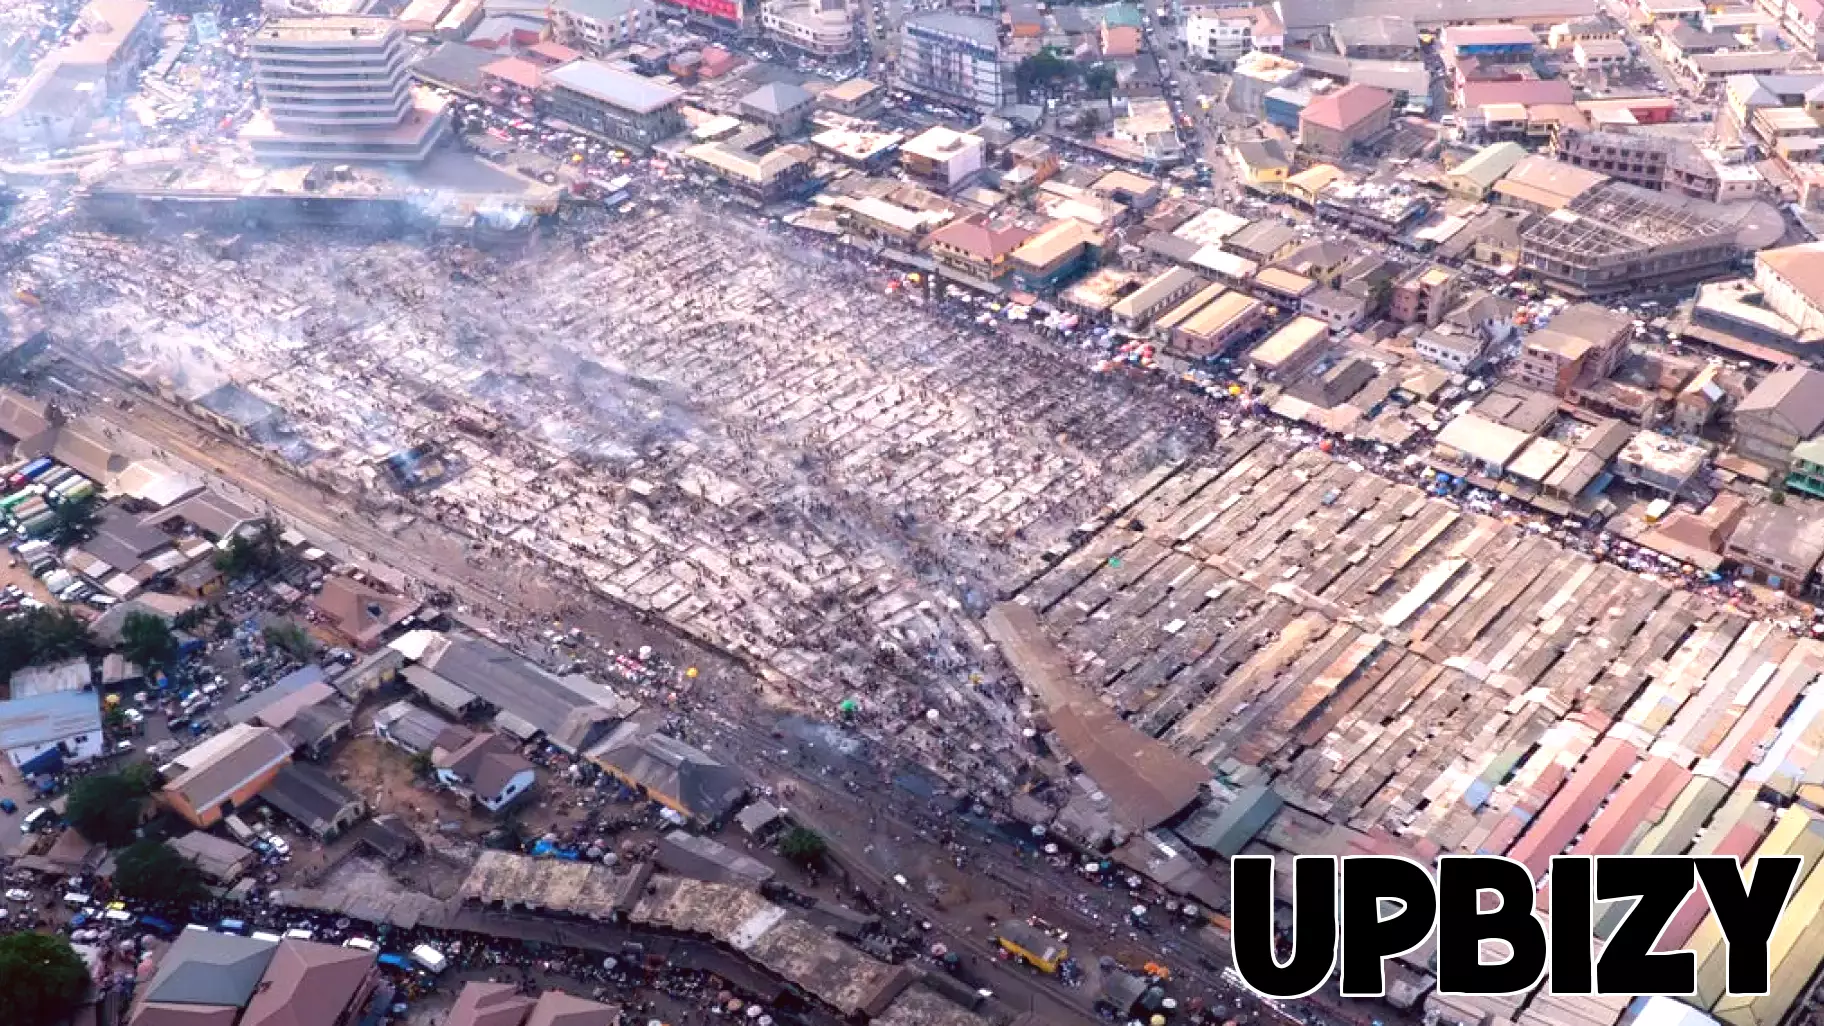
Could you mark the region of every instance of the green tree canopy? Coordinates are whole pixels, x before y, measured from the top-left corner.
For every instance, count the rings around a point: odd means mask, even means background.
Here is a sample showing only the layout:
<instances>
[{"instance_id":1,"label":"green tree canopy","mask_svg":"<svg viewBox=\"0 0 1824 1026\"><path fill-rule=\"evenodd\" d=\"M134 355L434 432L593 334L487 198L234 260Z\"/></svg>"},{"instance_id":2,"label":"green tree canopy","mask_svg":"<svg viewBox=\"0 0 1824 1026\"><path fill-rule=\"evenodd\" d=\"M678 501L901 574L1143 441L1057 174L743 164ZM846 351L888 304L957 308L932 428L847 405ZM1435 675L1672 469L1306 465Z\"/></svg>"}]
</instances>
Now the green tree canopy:
<instances>
[{"instance_id":1,"label":"green tree canopy","mask_svg":"<svg viewBox=\"0 0 1824 1026\"><path fill-rule=\"evenodd\" d=\"M15 618L0 619L0 676L10 677L12 673L31 665L89 654L95 646L85 621L64 610L35 609Z\"/></svg>"},{"instance_id":2,"label":"green tree canopy","mask_svg":"<svg viewBox=\"0 0 1824 1026\"><path fill-rule=\"evenodd\" d=\"M266 625L262 630L262 636L268 645L281 649L300 662L309 660L315 653L317 646L315 642L304 628L290 621L276 621Z\"/></svg>"},{"instance_id":3,"label":"green tree canopy","mask_svg":"<svg viewBox=\"0 0 1824 1026\"><path fill-rule=\"evenodd\" d=\"M1114 67L1106 63L1096 63L1084 70L1084 87L1093 97L1104 98L1110 96L1118 83L1118 77Z\"/></svg>"},{"instance_id":4,"label":"green tree canopy","mask_svg":"<svg viewBox=\"0 0 1824 1026\"><path fill-rule=\"evenodd\" d=\"M29 932L18 932L0 936L0 1021L15 1026L52 1026L63 1023L75 1010L87 990L88 968L63 937Z\"/></svg>"},{"instance_id":5,"label":"green tree canopy","mask_svg":"<svg viewBox=\"0 0 1824 1026\"><path fill-rule=\"evenodd\" d=\"M114 883L119 893L130 898L176 904L199 900L207 895L202 875L196 866L163 840L145 839L134 843L117 855Z\"/></svg>"},{"instance_id":6,"label":"green tree canopy","mask_svg":"<svg viewBox=\"0 0 1824 1026\"><path fill-rule=\"evenodd\" d=\"M131 843L140 823L143 799L148 790L143 775L122 773L92 774L80 779L70 787L66 818L83 836L112 848Z\"/></svg>"},{"instance_id":7,"label":"green tree canopy","mask_svg":"<svg viewBox=\"0 0 1824 1026\"><path fill-rule=\"evenodd\" d=\"M1058 55L1052 48L1046 48L1021 61L1015 68L1015 81L1020 94L1026 98L1036 93L1044 93L1060 87L1073 78L1076 72L1076 66Z\"/></svg>"},{"instance_id":8,"label":"green tree canopy","mask_svg":"<svg viewBox=\"0 0 1824 1026\"><path fill-rule=\"evenodd\" d=\"M780 839L779 850L781 855L802 865L813 866L821 862L828 849L827 841L818 832L798 825L789 831Z\"/></svg>"},{"instance_id":9,"label":"green tree canopy","mask_svg":"<svg viewBox=\"0 0 1824 1026\"><path fill-rule=\"evenodd\" d=\"M177 641L169 624L158 615L141 611L129 612L122 624L120 650L127 659L147 668L168 666L177 653Z\"/></svg>"},{"instance_id":10,"label":"green tree canopy","mask_svg":"<svg viewBox=\"0 0 1824 1026\"><path fill-rule=\"evenodd\" d=\"M96 520L96 501L91 497L71 502L63 502L54 508L54 522L49 539L57 545L68 545L79 541L88 535Z\"/></svg>"},{"instance_id":11,"label":"green tree canopy","mask_svg":"<svg viewBox=\"0 0 1824 1026\"><path fill-rule=\"evenodd\" d=\"M251 530L235 534L224 549L217 554L214 561L216 568L232 577L247 575L262 577L276 571L283 562L278 540L282 531L279 524L269 516L261 519Z\"/></svg>"}]
</instances>

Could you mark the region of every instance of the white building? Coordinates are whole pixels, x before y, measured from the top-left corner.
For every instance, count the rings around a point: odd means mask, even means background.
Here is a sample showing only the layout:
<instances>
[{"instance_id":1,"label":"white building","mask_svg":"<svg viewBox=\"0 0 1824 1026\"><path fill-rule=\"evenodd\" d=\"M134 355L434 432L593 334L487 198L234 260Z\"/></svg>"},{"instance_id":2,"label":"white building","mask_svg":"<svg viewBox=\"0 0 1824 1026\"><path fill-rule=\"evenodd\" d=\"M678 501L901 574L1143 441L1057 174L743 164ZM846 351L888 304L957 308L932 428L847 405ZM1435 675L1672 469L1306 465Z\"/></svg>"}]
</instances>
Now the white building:
<instances>
[{"instance_id":1,"label":"white building","mask_svg":"<svg viewBox=\"0 0 1824 1026\"><path fill-rule=\"evenodd\" d=\"M1448 330L1450 326L1441 326L1418 336L1414 343L1414 349L1425 360L1454 373L1465 373L1480 363L1489 345L1484 337L1477 333L1454 330Z\"/></svg>"},{"instance_id":2,"label":"white building","mask_svg":"<svg viewBox=\"0 0 1824 1026\"><path fill-rule=\"evenodd\" d=\"M1763 251L1756 255L1755 284L1761 288L1766 307L1796 326L1801 333L1824 333L1824 243L1807 243Z\"/></svg>"},{"instance_id":3,"label":"white building","mask_svg":"<svg viewBox=\"0 0 1824 1026\"><path fill-rule=\"evenodd\" d=\"M853 18L844 0L768 0L761 6L761 25L764 34L782 44L819 57L832 57L850 53L856 48L857 42Z\"/></svg>"},{"instance_id":4,"label":"white building","mask_svg":"<svg viewBox=\"0 0 1824 1026\"><path fill-rule=\"evenodd\" d=\"M94 691L61 691L0 702L0 746L14 766L25 772L54 771L59 760L64 763L82 762L103 755L104 737L98 699Z\"/></svg>"},{"instance_id":5,"label":"white building","mask_svg":"<svg viewBox=\"0 0 1824 1026\"><path fill-rule=\"evenodd\" d=\"M1256 49L1254 44L1255 14L1250 8L1192 10L1184 19L1184 41L1189 54L1199 59L1212 62L1229 63Z\"/></svg>"},{"instance_id":6,"label":"white building","mask_svg":"<svg viewBox=\"0 0 1824 1026\"><path fill-rule=\"evenodd\" d=\"M422 161L441 138L446 126L445 102L433 93L412 87L403 32L395 21L380 17L334 17L269 19L249 40L263 110L243 129L243 137L261 158L284 160L399 161Z\"/></svg>"},{"instance_id":7,"label":"white building","mask_svg":"<svg viewBox=\"0 0 1824 1026\"><path fill-rule=\"evenodd\" d=\"M632 43L653 24L653 12L650 0L552 0L549 10L554 37L560 42L573 48L599 56L609 51Z\"/></svg>"},{"instance_id":8,"label":"white building","mask_svg":"<svg viewBox=\"0 0 1824 1026\"><path fill-rule=\"evenodd\" d=\"M997 23L987 18L951 12L941 11L912 15L902 25L895 83L898 88L945 103L991 112L1012 102L1016 93L1012 62L1003 56Z\"/></svg>"},{"instance_id":9,"label":"white building","mask_svg":"<svg viewBox=\"0 0 1824 1026\"><path fill-rule=\"evenodd\" d=\"M910 174L946 188L953 188L981 170L985 161L985 142L979 137L937 125L901 145L900 153L901 166Z\"/></svg>"}]
</instances>

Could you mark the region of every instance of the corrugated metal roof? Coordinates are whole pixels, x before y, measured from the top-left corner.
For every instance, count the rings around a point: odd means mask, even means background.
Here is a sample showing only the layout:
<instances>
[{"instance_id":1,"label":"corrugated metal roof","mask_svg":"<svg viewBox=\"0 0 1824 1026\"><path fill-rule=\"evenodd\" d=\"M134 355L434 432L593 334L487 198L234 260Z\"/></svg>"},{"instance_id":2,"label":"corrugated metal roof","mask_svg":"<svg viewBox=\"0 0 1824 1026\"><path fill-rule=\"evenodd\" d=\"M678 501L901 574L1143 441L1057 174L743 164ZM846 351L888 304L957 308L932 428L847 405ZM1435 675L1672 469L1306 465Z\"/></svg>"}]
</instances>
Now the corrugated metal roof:
<instances>
[{"instance_id":1,"label":"corrugated metal roof","mask_svg":"<svg viewBox=\"0 0 1824 1026\"><path fill-rule=\"evenodd\" d=\"M609 104L638 113L651 113L679 100L684 96L683 91L648 78L594 60L578 60L549 71L544 75L547 81Z\"/></svg>"}]
</instances>

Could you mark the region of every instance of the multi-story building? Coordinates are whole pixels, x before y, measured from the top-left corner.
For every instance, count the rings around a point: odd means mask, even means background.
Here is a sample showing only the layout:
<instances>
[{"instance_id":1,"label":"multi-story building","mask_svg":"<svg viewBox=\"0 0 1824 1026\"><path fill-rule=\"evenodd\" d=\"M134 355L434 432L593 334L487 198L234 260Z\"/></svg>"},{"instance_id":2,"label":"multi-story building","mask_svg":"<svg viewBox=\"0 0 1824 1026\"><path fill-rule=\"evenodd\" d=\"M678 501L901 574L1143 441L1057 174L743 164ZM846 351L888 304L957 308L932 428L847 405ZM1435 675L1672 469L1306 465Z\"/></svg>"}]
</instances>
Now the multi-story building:
<instances>
[{"instance_id":1,"label":"multi-story building","mask_svg":"<svg viewBox=\"0 0 1824 1026\"><path fill-rule=\"evenodd\" d=\"M1764 305L1793 324L1801 334L1824 335L1824 243L1808 243L1762 251L1755 256L1755 283L1762 291Z\"/></svg>"},{"instance_id":2,"label":"multi-story building","mask_svg":"<svg viewBox=\"0 0 1824 1026\"><path fill-rule=\"evenodd\" d=\"M1801 443L1793 449L1789 473L1786 480L1788 489L1815 498L1824 498L1824 435Z\"/></svg>"},{"instance_id":3,"label":"multi-story building","mask_svg":"<svg viewBox=\"0 0 1824 1026\"><path fill-rule=\"evenodd\" d=\"M844 0L766 0L761 7L761 26L764 34L782 44L818 57L833 57L853 52L858 42L851 13Z\"/></svg>"},{"instance_id":4,"label":"multi-story building","mask_svg":"<svg viewBox=\"0 0 1824 1026\"><path fill-rule=\"evenodd\" d=\"M1523 386L1562 397L1570 396L1573 390L1606 379L1625 356L1632 324L1629 318L1592 303L1578 303L1560 312L1547 327L1534 332L1525 339L1519 358L1511 367L1510 375Z\"/></svg>"},{"instance_id":5,"label":"multi-story building","mask_svg":"<svg viewBox=\"0 0 1824 1026\"><path fill-rule=\"evenodd\" d=\"M1101 236L1086 224L1073 218L1062 218L1043 230L1014 251L1011 258L1016 281L1023 290L1049 294L1068 282L1084 269L1094 264L1103 241Z\"/></svg>"},{"instance_id":6,"label":"multi-story building","mask_svg":"<svg viewBox=\"0 0 1824 1026\"><path fill-rule=\"evenodd\" d=\"M1455 305L1463 283L1462 277L1456 272L1439 264L1416 268L1393 286L1389 296L1389 316L1404 323L1418 323L1434 327L1439 324Z\"/></svg>"},{"instance_id":7,"label":"multi-story building","mask_svg":"<svg viewBox=\"0 0 1824 1026\"><path fill-rule=\"evenodd\" d=\"M66 67L84 69L102 80L107 97L121 97L136 87L138 71L149 59L158 43L158 22L150 4L145 0L91 0L80 12L73 27L80 30L80 36L52 53L45 59Z\"/></svg>"},{"instance_id":8,"label":"multi-story building","mask_svg":"<svg viewBox=\"0 0 1824 1026\"><path fill-rule=\"evenodd\" d=\"M1602 131L1584 131L1570 129L1559 132L1555 142L1555 158L1576 167L1599 172L1617 180L1652 190L1663 189L1667 176L1669 159L1674 148L1673 141L1661 137Z\"/></svg>"},{"instance_id":9,"label":"multi-story building","mask_svg":"<svg viewBox=\"0 0 1824 1026\"><path fill-rule=\"evenodd\" d=\"M982 216L952 222L931 233L927 240L928 252L939 264L958 272L985 281L996 281L1010 269L1012 256L1034 233L1015 224L999 224Z\"/></svg>"},{"instance_id":10,"label":"multi-story building","mask_svg":"<svg viewBox=\"0 0 1824 1026\"><path fill-rule=\"evenodd\" d=\"M249 43L262 110L243 130L242 137L263 159L325 161L418 161L424 159L446 131L445 101L428 90L412 87L402 29L390 18L335 16L271 19L254 32Z\"/></svg>"},{"instance_id":11,"label":"multi-story building","mask_svg":"<svg viewBox=\"0 0 1824 1026\"><path fill-rule=\"evenodd\" d=\"M900 162L906 172L916 178L944 189L956 188L984 167L986 146L980 137L937 125L901 145Z\"/></svg>"},{"instance_id":12,"label":"multi-story building","mask_svg":"<svg viewBox=\"0 0 1824 1026\"><path fill-rule=\"evenodd\" d=\"M1725 271L1743 253L1762 248L1777 240L1785 229L1779 215L1769 204L1754 202L1722 205L1664 192L1656 192L1620 182L1605 181L1582 193L1550 215L1536 219L1522 234L1521 269L1571 295L1593 295L1696 280Z\"/></svg>"},{"instance_id":13,"label":"multi-story building","mask_svg":"<svg viewBox=\"0 0 1824 1026\"><path fill-rule=\"evenodd\" d=\"M1732 444L1738 454L1764 466L1784 470L1798 444L1824 432L1824 372L1804 367L1793 367L1777 371L1767 376L1740 401L1733 414L1734 434Z\"/></svg>"},{"instance_id":14,"label":"multi-story building","mask_svg":"<svg viewBox=\"0 0 1824 1026\"><path fill-rule=\"evenodd\" d=\"M1690 444L1650 430L1643 430L1636 433L1616 456L1613 464L1616 474L1625 481L1676 496L1684 494L1696 484L1703 469L1708 463L1708 451L1700 446Z\"/></svg>"},{"instance_id":15,"label":"multi-story building","mask_svg":"<svg viewBox=\"0 0 1824 1026\"><path fill-rule=\"evenodd\" d=\"M1417 28L1410 18L1398 15L1368 15L1339 19L1330 25L1329 32L1338 53L1347 58L1357 60L1410 61L1418 58L1421 42Z\"/></svg>"},{"instance_id":16,"label":"multi-story building","mask_svg":"<svg viewBox=\"0 0 1824 1026\"><path fill-rule=\"evenodd\" d=\"M660 0L664 4L693 21L709 25L719 29L746 34L752 32L753 22L749 19L748 0Z\"/></svg>"},{"instance_id":17,"label":"multi-story building","mask_svg":"<svg viewBox=\"0 0 1824 1026\"><path fill-rule=\"evenodd\" d=\"M1762 503L1750 506L1729 537L1724 553L1742 576L1795 595L1808 596L1814 592L1813 583L1817 568L1824 555L1824 506L1800 498L1789 498L1784 504Z\"/></svg>"},{"instance_id":18,"label":"multi-story building","mask_svg":"<svg viewBox=\"0 0 1824 1026\"><path fill-rule=\"evenodd\" d=\"M559 42L583 52L600 56L611 50L631 44L652 25L653 18L650 0L552 0L547 10L553 35Z\"/></svg>"},{"instance_id":19,"label":"multi-story building","mask_svg":"<svg viewBox=\"0 0 1824 1026\"><path fill-rule=\"evenodd\" d=\"M1259 19L1253 7L1192 9L1184 18L1183 31L1187 51L1195 58L1227 67L1244 55L1255 50L1255 28Z\"/></svg>"},{"instance_id":20,"label":"multi-story building","mask_svg":"<svg viewBox=\"0 0 1824 1026\"><path fill-rule=\"evenodd\" d=\"M917 14L903 22L895 81L900 89L946 103L988 112L1009 104L1014 97L1014 77L1011 65L1002 52L997 24L990 19L946 11Z\"/></svg>"},{"instance_id":21,"label":"multi-story building","mask_svg":"<svg viewBox=\"0 0 1824 1026\"><path fill-rule=\"evenodd\" d=\"M815 160L815 150L808 145L792 144L764 148L772 139L772 131L762 126L751 126L727 139L699 144L685 150L685 158L698 168L711 174L756 200L771 201L799 192L808 180Z\"/></svg>"},{"instance_id":22,"label":"multi-story building","mask_svg":"<svg viewBox=\"0 0 1824 1026\"><path fill-rule=\"evenodd\" d=\"M1299 145L1302 150L1325 156L1342 157L1387 129L1391 124L1393 97L1387 91L1356 83L1352 83L1341 88L1314 96L1299 115Z\"/></svg>"},{"instance_id":23,"label":"multi-story building","mask_svg":"<svg viewBox=\"0 0 1824 1026\"><path fill-rule=\"evenodd\" d=\"M684 130L681 108L684 92L671 86L594 60L577 60L545 73L551 114L583 130L624 145L646 149Z\"/></svg>"}]
</instances>

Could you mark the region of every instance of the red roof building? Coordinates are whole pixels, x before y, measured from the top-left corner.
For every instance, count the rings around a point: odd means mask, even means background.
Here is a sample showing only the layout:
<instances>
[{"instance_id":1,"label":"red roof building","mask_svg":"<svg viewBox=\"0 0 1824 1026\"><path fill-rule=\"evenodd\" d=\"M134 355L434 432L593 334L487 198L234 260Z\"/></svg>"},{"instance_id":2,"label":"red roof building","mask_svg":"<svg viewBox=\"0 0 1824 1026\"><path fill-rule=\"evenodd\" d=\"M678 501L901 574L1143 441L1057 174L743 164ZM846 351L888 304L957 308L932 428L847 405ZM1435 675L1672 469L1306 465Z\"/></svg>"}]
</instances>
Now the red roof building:
<instances>
[{"instance_id":1,"label":"red roof building","mask_svg":"<svg viewBox=\"0 0 1824 1026\"><path fill-rule=\"evenodd\" d=\"M1352 82L1342 88L1314 96L1300 116L1300 148L1327 156L1342 156L1386 130L1391 124L1393 95L1385 90Z\"/></svg>"}]
</instances>

